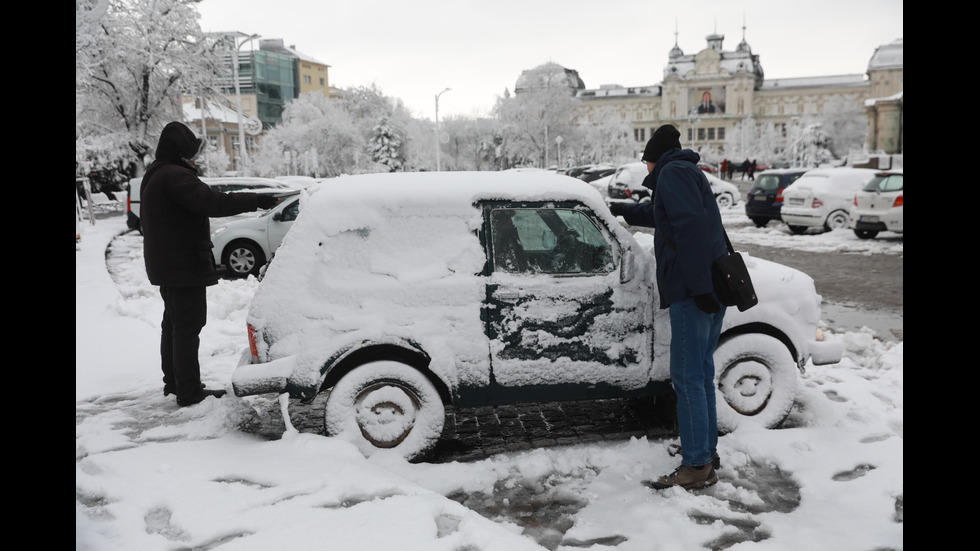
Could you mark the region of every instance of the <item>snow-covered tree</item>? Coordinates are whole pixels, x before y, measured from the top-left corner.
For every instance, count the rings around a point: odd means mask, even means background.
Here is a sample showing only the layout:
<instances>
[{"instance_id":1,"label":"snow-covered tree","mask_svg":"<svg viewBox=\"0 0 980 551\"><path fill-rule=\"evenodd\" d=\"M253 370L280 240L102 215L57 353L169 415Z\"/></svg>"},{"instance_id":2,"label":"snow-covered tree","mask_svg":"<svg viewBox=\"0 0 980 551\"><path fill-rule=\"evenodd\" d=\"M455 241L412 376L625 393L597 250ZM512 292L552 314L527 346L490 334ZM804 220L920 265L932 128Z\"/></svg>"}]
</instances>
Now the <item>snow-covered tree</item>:
<instances>
[{"instance_id":1,"label":"snow-covered tree","mask_svg":"<svg viewBox=\"0 0 980 551\"><path fill-rule=\"evenodd\" d=\"M388 167L391 172L400 171L403 167L403 162L400 149L402 144L402 139L390 125L388 116L385 114L373 129L373 134L369 141L371 149L372 160Z\"/></svg>"},{"instance_id":2,"label":"snow-covered tree","mask_svg":"<svg viewBox=\"0 0 980 551\"><path fill-rule=\"evenodd\" d=\"M136 172L141 173L145 162L152 154L160 130L170 121L182 119L179 97L181 92L192 91L198 95L212 90L221 66L201 34L195 0L76 0L76 162L80 164L102 153L93 153L93 144L102 144L98 151L120 155L113 164L136 166Z\"/></svg>"},{"instance_id":3,"label":"snow-covered tree","mask_svg":"<svg viewBox=\"0 0 980 551\"><path fill-rule=\"evenodd\" d=\"M322 177L330 177L359 172L359 166L371 161L366 152L366 142L350 113L337 101L331 100L319 92L309 92L286 104L283 111L282 123L271 129L262 138L257 151L252 157L253 167L258 173L268 176L298 173L303 162L303 155L312 150L316 151L316 167L306 167Z\"/></svg>"},{"instance_id":4,"label":"snow-covered tree","mask_svg":"<svg viewBox=\"0 0 980 551\"><path fill-rule=\"evenodd\" d=\"M792 156L793 166L806 167L816 167L833 160L834 156L831 150L831 139L820 123L794 125L791 130L791 143L787 150Z\"/></svg>"},{"instance_id":5,"label":"snow-covered tree","mask_svg":"<svg viewBox=\"0 0 980 551\"><path fill-rule=\"evenodd\" d=\"M529 89L509 97L498 97L493 112L501 125L503 155L507 157L511 166L544 166L557 156L555 141L556 136L563 136L563 157L566 151L570 159L581 153L582 144L576 118L577 101L567 86L558 86Z\"/></svg>"}]
</instances>

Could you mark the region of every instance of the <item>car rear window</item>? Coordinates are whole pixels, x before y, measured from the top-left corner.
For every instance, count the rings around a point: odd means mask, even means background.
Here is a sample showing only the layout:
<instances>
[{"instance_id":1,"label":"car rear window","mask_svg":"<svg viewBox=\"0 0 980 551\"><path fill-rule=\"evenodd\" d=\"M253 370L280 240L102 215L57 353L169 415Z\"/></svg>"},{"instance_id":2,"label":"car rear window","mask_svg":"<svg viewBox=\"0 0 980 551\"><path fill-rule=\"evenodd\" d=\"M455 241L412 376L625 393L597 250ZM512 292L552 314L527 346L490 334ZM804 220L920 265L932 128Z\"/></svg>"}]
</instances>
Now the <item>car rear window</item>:
<instances>
[{"instance_id":1,"label":"car rear window","mask_svg":"<svg viewBox=\"0 0 980 551\"><path fill-rule=\"evenodd\" d=\"M887 175L876 175L863 189L863 191L899 191L903 190L903 174L889 174Z\"/></svg>"},{"instance_id":2,"label":"car rear window","mask_svg":"<svg viewBox=\"0 0 980 551\"><path fill-rule=\"evenodd\" d=\"M779 189L780 178L776 175L764 175L759 177L753 187L756 189L768 191L773 191Z\"/></svg>"}]
</instances>

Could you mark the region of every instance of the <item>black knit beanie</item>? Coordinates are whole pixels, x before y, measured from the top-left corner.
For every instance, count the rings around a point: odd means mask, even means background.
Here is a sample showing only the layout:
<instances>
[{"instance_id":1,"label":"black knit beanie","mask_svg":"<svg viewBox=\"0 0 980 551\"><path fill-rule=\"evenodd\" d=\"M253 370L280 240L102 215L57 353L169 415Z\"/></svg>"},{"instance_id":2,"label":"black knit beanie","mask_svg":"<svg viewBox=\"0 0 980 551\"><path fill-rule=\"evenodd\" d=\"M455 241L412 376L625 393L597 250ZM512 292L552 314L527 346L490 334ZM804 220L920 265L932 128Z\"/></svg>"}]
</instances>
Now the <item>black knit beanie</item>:
<instances>
[{"instance_id":1,"label":"black knit beanie","mask_svg":"<svg viewBox=\"0 0 980 551\"><path fill-rule=\"evenodd\" d=\"M641 161L647 162L656 163L662 154L671 149L680 148L681 146L679 141L680 133L674 126L666 124L659 127L648 142L646 146Z\"/></svg>"}]
</instances>

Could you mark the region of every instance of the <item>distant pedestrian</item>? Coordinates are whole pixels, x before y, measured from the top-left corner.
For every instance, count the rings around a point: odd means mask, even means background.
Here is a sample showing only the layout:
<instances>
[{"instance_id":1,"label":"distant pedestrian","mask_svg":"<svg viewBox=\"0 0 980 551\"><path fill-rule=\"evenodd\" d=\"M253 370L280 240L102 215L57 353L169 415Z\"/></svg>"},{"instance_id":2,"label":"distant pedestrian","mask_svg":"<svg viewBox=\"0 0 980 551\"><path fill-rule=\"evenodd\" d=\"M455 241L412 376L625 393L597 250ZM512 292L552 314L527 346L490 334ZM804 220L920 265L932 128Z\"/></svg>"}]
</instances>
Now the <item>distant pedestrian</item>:
<instances>
[{"instance_id":1,"label":"distant pedestrian","mask_svg":"<svg viewBox=\"0 0 980 551\"><path fill-rule=\"evenodd\" d=\"M755 159L753 159L749 168L749 179L754 182L754 174L757 169L757 163Z\"/></svg>"},{"instance_id":2,"label":"distant pedestrian","mask_svg":"<svg viewBox=\"0 0 980 551\"><path fill-rule=\"evenodd\" d=\"M750 159L746 158L741 165L740 169L742 174L741 179L744 181L750 169L751 165Z\"/></svg>"},{"instance_id":3,"label":"distant pedestrian","mask_svg":"<svg viewBox=\"0 0 980 551\"><path fill-rule=\"evenodd\" d=\"M159 287L163 302L160 350L165 395L174 394L180 407L196 404L211 396L221 398L227 391L206 389L200 379L199 336L207 317L206 288L218 282L211 250L209 217L222 217L272 207L278 200L276 196L240 192L223 194L200 180L195 167L195 160L204 143L185 125L179 122L170 122L162 131L156 150L156 158L148 168L141 182L141 228L143 236L145 269L150 283Z\"/></svg>"},{"instance_id":4,"label":"distant pedestrian","mask_svg":"<svg viewBox=\"0 0 980 551\"><path fill-rule=\"evenodd\" d=\"M729 162L727 158L722 160L722 162L720 166L720 176L724 177L728 173L729 163Z\"/></svg>"},{"instance_id":5,"label":"distant pedestrian","mask_svg":"<svg viewBox=\"0 0 980 551\"><path fill-rule=\"evenodd\" d=\"M735 162L733 161L729 161L727 168L727 178L728 180L732 180L734 171L735 169Z\"/></svg>"}]
</instances>

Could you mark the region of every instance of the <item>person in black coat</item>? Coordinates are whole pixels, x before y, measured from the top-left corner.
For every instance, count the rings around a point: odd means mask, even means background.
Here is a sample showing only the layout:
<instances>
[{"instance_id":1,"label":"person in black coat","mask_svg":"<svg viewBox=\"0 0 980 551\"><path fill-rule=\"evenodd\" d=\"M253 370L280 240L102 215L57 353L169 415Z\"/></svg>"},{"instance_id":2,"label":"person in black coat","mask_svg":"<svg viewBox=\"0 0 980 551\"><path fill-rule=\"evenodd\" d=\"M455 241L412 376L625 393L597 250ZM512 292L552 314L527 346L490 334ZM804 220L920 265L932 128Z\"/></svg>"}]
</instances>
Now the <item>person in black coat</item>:
<instances>
[{"instance_id":1,"label":"person in black coat","mask_svg":"<svg viewBox=\"0 0 980 551\"><path fill-rule=\"evenodd\" d=\"M209 396L220 398L226 391L206 389L200 379L200 366L198 357L199 335L206 322L206 287L217 284L217 273L212 254L209 217L229 216L274 206L278 199L274 196L249 193L224 193L216 191L199 179L195 166L195 159L201 150L203 142L185 125L179 122L170 122L161 133L154 159L141 180L141 226L143 235L145 268L150 283L159 287L164 303L160 348L165 396L175 394L178 405L182 407L199 403Z\"/></svg>"}]
</instances>

